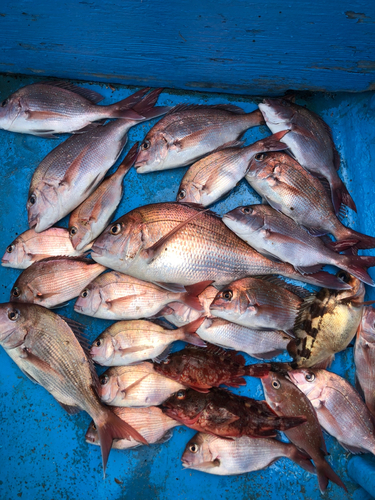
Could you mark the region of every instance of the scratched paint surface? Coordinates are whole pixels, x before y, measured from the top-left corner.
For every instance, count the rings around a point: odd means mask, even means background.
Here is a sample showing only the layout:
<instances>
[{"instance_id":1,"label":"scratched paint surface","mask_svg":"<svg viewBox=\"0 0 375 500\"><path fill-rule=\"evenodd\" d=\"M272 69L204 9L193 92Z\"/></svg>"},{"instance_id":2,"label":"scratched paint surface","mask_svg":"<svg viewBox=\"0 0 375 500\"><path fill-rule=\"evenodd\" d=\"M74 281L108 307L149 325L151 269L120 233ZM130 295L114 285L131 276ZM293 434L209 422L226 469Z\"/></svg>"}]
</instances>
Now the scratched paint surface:
<instances>
[{"instance_id":1,"label":"scratched paint surface","mask_svg":"<svg viewBox=\"0 0 375 500\"><path fill-rule=\"evenodd\" d=\"M0 348L0 453L1 459L0 498L5 500L18 498L112 500L143 498L192 500L199 498L216 498L236 500L263 499L320 499L316 478L283 458L266 470L240 476L220 477L182 469L180 459L185 445L195 431L181 427L176 429L171 440L163 445L144 447L131 451L111 451L106 477L103 481L99 448L86 444L84 437L90 418L85 413L69 417L47 392L26 378L6 354ZM341 172L358 207L358 216L351 214L348 220L354 228L375 235L375 202L374 197L375 175L372 163L374 157L375 129L373 122L375 95L369 92L356 95L344 94L298 94L297 101L322 115L332 128L335 141L342 158ZM31 175L40 161L59 141L0 131L0 147L2 166L0 181L1 208L0 213L0 254L18 234L28 228L25 206ZM186 168L138 176L133 168L125 178L125 193L116 217L136 207L152 202L173 201ZM330 485L326 497L333 500L364 499L362 491L347 476L346 467L349 456L333 438L327 436L327 446L330 453L329 461L348 486L349 493L345 494L335 485ZM232 102L251 112L256 106L256 99L172 91L162 93L159 104ZM259 199L245 182L241 182L230 196L214 205L213 209L221 214L240 205L255 202ZM92 340L111 322L93 319L74 313L73 302L60 310L61 314L82 322L86 327L88 337ZM336 356L332 370L353 382L354 373L352 348ZM104 105L124 98L137 89L125 87L111 89L104 85L93 84L91 88L105 95ZM0 302L6 302L19 271L0 267ZM36 80L32 78L2 77L0 81L0 102L18 88ZM142 140L153 121L137 126L130 131L126 152L136 140ZM262 399L261 384L248 378L248 385L237 392ZM245 135L247 145L270 133L264 128L251 130ZM367 298L375 298L372 290Z\"/></svg>"},{"instance_id":2,"label":"scratched paint surface","mask_svg":"<svg viewBox=\"0 0 375 500\"><path fill-rule=\"evenodd\" d=\"M298 89L357 92L374 89L375 77L375 2L371 0L300 0L256 2L240 0L182 0L171 2L156 0L101 0L50 2L43 0L3 0L0 4L0 35L2 42L0 61L0 72L41 75L139 85L164 86L183 89L248 94L280 92L289 88Z\"/></svg>"}]
</instances>

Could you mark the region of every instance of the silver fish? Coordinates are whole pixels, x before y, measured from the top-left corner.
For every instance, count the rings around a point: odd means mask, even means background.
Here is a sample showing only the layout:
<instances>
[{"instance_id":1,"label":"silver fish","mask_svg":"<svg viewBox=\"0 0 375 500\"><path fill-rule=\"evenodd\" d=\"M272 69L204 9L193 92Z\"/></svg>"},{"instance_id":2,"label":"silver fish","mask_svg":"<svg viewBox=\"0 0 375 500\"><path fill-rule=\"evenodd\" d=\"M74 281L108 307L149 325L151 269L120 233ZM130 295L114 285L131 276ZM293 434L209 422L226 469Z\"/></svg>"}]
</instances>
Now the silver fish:
<instances>
[{"instance_id":1,"label":"silver fish","mask_svg":"<svg viewBox=\"0 0 375 500\"><path fill-rule=\"evenodd\" d=\"M104 403L111 406L128 407L143 407L156 406L161 404L173 393L185 387L177 382L158 374L154 370L153 364L148 362L143 362L136 365L109 368L104 374L100 376L99 396Z\"/></svg>"},{"instance_id":2,"label":"silver fish","mask_svg":"<svg viewBox=\"0 0 375 500\"><path fill-rule=\"evenodd\" d=\"M17 237L7 248L1 262L2 266L21 269L25 269L35 262L51 256L64 256L71 257L80 256L85 252L90 249L91 244L79 251L72 246L69 236L69 231L64 228L53 227L41 233L37 233L34 229L29 229Z\"/></svg>"},{"instance_id":3,"label":"silver fish","mask_svg":"<svg viewBox=\"0 0 375 500\"><path fill-rule=\"evenodd\" d=\"M187 444L181 460L183 467L200 471L216 475L236 475L263 469L267 467L282 457L288 458L310 472L314 472L315 468L311 463L308 456L299 451L293 443L286 443L270 438L266 438L256 439L246 436L235 439L225 439L209 434L199 432L193 436Z\"/></svg>"},{"instance_id":4,"label":"silver fish","mask_svg":"<svg viewBox=\"0 0 375 500\"><path fill-rule=\"evenodd\" d=\"M342 203L356 211L355 204L342 180L338 176L337 171L340 166L340 158L333 141L331 130L321 117L311 111L288 100L266 98L259 106L267 125L273 133L288 129L290 130L284 142L288 145L290 151L299 164L315 175L324 177L329 181L333 205L337 214Z\"/></svg>"},{"instance_id":5,"label":"silver fish","mask_svg":"<svg viewBox=\"0 0 375 500\"><path fill-rule=\"evenodd\" d=\"M375 258L370 256L342 255L337 253L331 249L320 239L311 235L290 218L275 210L270 205L258 205L239 207L225 214L222 219L225 225L260 253L270 258L290 263L295 269L303 274L319 271L323 265L334 265L348 272L368 284L374 285L365 268L375 265Z\"/></svg>"},{"instance_id":6,"label":"silver fish","mask_svg":"<svg viewBox=\"0 0 375 500\"><path fill-rule=\"evenodd\" d=\"M302 369L288 372L288 377L309 399L316 411L320 425L331 435L335 437L344 448L355 453L361 453L370 452L375 454L375 431L370 412L354 388L343 378L334 373L321 369Z\"/></svg>"},{"instance_id":7,"label":"silver fish","mask_svg":"<svg viewBox=\"0 0 375 500\"><path fill-rule=\"evenodd\" d=\"M220 147L233 145L247 129L264 123L259 109L247 114L240 108L233 105L225 104L209 106L205 105L188 105L182 104L175 107L148 132L141 146L141 150L136 162L135 167L139 173L143 173L180 167L191 164L200 158Z\"/></svg>"},{"instance_id":8,"label":"silver fish","mask_svg":"<svg viewBox=\"0 0 375 500\"><path fill-rule=\"evenodd\" d=\"M38 166L31 180L27 205L29 227L35 227L36 232L40 232L48 228L68 214L85 200L96 188L107 172L118 159L127 141L127 133L130 128L140 122L133 120L114 120L105 125L98 125L83 134L73 135L49 153ZM157 89L145 97L135 108L144 114L143 121L165 113L165 108L152 108L162 89Z\"/></svg>"},{"instance_id":9,"label":"silver fish","mask_svg":"<svg viewBox=\"0 0 375 500\"><path fill-rule=\"evenodd\" d=\"M225 320L220 318L206 318L204 322L197 330L197 334L205 341L225 348L244 352L253 357L260 359L270 359L280 354L284 351L291 340L290 336L281 331L275 330L268 331L251 329Z\"/></svg>"},{"instance_id":10,"label":"silver fish","mask_svg":"<svg viewBox=\"0 0 375 500\"><path fill-rule=\"evenodd\" d=\"M80 130L99 120L117 118L136 120L142 120L142 115L131 109L145 94L150 89L143 89L119 102L108 106L98 106L97 103L103 100L103 96L94 91L87 89L62 81L48 81L29 85L18 90L2 102L0 109L0 128L14 132L26 133L44 137L53 137L57 133L68 133Z\"/></svg>"},{"instance_id":11,"label":"silver fish","mask_svg":"<svg viewBox=\"0 0 375 500\"><path fill-rule=\"evenodd\" d=\"M93 419L98 430L102 452L103 466L105 470L110 449L114 438L133 438L138 441L148 443L135 429L119 418L100 402L97 392L99 384L97 375L91 363L69 325L62 318L51 311L40 306L32 304L22 304L6 303L0 305L0 343L10 357L31 380L38 383L43 387L70 413L76 413L80 410L86 411Z\"/></svg>"},{"instance_id":12,"label":"silver fish","mask_svg":"<svg viewBox=\"0 0 375 500\"><path fill-rule=\"evenodd\" d=\"M81 293L74 307L76 311L89 316L106 319L119 320L123 319L130 320L152 317L158 314L168 303L178 301L193 307L201 312L201 304L196 296L211 282L205 282L189 287L175 287L175 292L156 285L118 272L113 271L104 274L90 283Z\"/></svg>"},{"instance_id":13,"label":"silver fish","mask_svg":"<svg viewBox=\"0 0 375 500\"><path fill-rule=\"evenodd\" d=\"M118 417L125 421L140 433L146 440L150 444L161 444L167 442L173 435L172 429L181 424L164 414L161 409L157 407L141 408L121 408L113 407L112 410ZM142 444L131 438L130 440L124 439L114 439L112 445L112 449L119 449L123 450L138 447ZM87 442L92 444L99 445L99 435L94 422L91 422L85 437Z\"/></svg>"},{"instance_id":14,"label":"silver fish","mask_svg":"<svg viewBox=\"0 0 375 500\"><path fill-rule=\"evenodd\" d=\"M375 309L371 307L365 307L363 311L361 322L358 328L354 352L354 358L356 370L356 385L363 394L367 407L375 418Z\"/></svg>"},{"instance_id":15,"label":"silver fish","mask_svg":"<svg viewBox=\"0 0 375 500\"><path fill-rule=\"evenodd\" d=\"M177 196L177 201L181 202L194 203L204 206L208 206L226 195L230 191L243 179L247 172L251 158L256 154L260 152L282 150L288 147L280 141L286 132L285 131L258 141L251 145L243 148L237 147L231 147L215 152L193 164L186 173L181 182Z\"/></svg>"},{"instance_id":16,"label":"silver fish","mask_svg":"<svg viewBox=\"0 0 375 500\"><path fill-rule=\"evenodd\" d=\"M93 193L78 207L74 210L70 216L69 223L69 233L73 247L79 251L85 248L93 242L101 233L109 223L114 213L122 198L123 190L123 179L132 166L137 155L138 143L136 143L130 150L126 157L117 169L115 173L105 179Z\"/></svg>"}]
</instances>

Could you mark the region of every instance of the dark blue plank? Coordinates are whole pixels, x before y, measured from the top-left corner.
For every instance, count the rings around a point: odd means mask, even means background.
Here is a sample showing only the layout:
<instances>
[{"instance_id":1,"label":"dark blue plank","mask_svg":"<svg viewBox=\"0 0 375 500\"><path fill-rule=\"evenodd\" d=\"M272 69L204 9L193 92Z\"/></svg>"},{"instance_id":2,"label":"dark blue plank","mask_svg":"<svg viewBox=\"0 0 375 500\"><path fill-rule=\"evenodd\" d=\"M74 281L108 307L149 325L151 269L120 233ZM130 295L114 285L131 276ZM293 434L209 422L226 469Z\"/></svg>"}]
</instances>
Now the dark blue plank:
<instances>
[{"instance_id":1,"label":"dark blue plank","mask_svg":"<svg viewBox=\"0 0 375 500\"><path fill-rule=\"evenodd\" d=\"M177 428L170 442L159 446L144 447L129 452L113 451L108 461L107 478L103 480L99 448L86 444L83 438L90 419L85 413L75 416L68 416L45 390L35 385L25 377L4 352L0 348L0 409L1 460L0 499L13 500L18 498L37 499L73 499L92 500L153 498L161 500L176 498L187 500L218 498L229 500L268 499L287 500L320 498L316 477L304 471L285 459L274 464L267 470L235 477L217 477L193 471L182 470L180 459L185 445L194 432L184 428ZM323 116L333 130L334 138L343 160L340 172L347 181L349 189L358 207L358 216L350 215L349 220L352 226L369 234L375 234L375 205L374 196L375 174L371 161L374 157L375 131L373 120L375 97L372 92L358 95L342 94L319 94L298 100ZM0 212L1 252L27 225L25 205L31 176L38 163L59 142L50 140L0 131L0 155L2 166L0 181L1 208ZM125 195L117 212L119 216L136 207L151 202L171 201L175 199L179 183L186 169L182 168L140 176L132 168L125 180ZM362 489L349 479L346 472L348 455L333 438L328 437L329 461L348 486L349 493L345 494L335 485L329 487L327 498L331 500L365 500ZM162 93L160 104L229 102L240 105L248 111L255 109L255 101L226 95L215 95L180 92ZM230 196L212 207L220 214L241 205L259 200L245 182L241 183ZM73 313L73 302L59 312L86 324L89 339L93 339L110 323ZM332 369L353 382L354 376L352 347L337 356ZM8 300L11 287L20 271L0 268L0 303ZM9 78L0 78L0 100L21 86L34 81L30 78ZM113 92L103 84L91 87L106 96L105 104L124 98L135 90L123 87ZM127 151L136 140L142 140L151 123L145 123L131 129ZM247 386L237 392L262 399L261 386L257 381L249 379ZM264 128L250 130L246 135L247 145L270 132ZM367 297L375 298L372 289Z\"/></svg>"},{"instance_id":2,"label":"dark blue plank","mask_svg":"<svg viewBox=\"0 0 375 500\"><path fill-rule=\"evenodd\" d=\"M46 2L42 0L21 0L17 2L2 2L0 6L0 36L3 44L0 59L0 71L139 85L164 86L172 88L219 91L240 94L278 93L290 88L333 91L361 91L373 89L375 69L375 4L372 0L292 1L251 2L240 0L183 0L171 2L156 0L122 0Z\"/></svg>"}]
</instances>

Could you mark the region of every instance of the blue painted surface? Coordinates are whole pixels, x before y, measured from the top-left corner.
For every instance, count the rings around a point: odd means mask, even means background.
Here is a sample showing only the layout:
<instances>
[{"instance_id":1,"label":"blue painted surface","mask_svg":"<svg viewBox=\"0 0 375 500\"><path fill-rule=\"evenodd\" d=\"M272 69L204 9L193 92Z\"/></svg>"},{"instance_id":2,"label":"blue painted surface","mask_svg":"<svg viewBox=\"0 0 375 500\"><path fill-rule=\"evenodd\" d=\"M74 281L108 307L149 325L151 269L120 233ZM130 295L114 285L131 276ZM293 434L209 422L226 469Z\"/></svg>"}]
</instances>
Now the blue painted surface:
<instances>
[{"instance_id":1,"label":"blue painted surface","mask_svg":"<svg viewBox=\"0 0 375 500\"><path fill-rule=\"evenodd\" d=\"M239 0L182 0L171 2L156 0L99 0L52 2L41 0L17 0L0 2L0 35L2 42L0 61L0 71L139 85L162 86L182 89L249 94L277 93L290 88L297 89L356 92L374 89L375 76L375 3L371 0L301 0L254 2Z\"/></svg>"},{"instance_id":2,"label":"blue painted surface","mask_svg":"<svg viewBox=\"0 0 375 500\"><path fill-rule=\"evenodd\" d=\"M143 498L192 500L213 498L237 500L262 499L283 500L320 498L316 478L283 458L266 470L234 477L218 477L182 469L180 459L185 445L195 431L184 428L177 428L172 439L164 445L145 447L132 451L112 451L108 462L107 477L103 480L99 448L86 444L84 437L90 418L84 413L69 417L46 391L27 380L1 348L0 353L0 451L1 457L0 498L6 500L22 499L62 499L113 500ZM321 114L333 130L333 135L343 161L341 172L357 205L359 215L351 214L348 220L355 229L375 235L375 173L372 163L374 157L375 131L373 120L375 94L369 92L356 95L344 94L319 94L298 98L298 102ZM58 141L0 131L0 149L2 164L0 183L1 206L0 215L1 253L16 236L27 228L26 201L30 179L37 165ZM173 201L186 168L138 176L133 168L125 178L125 195L117 212L119 216L138 206L152 202ZM348 494L331 484L325 498L336 500L364 500L368 498L363 489L349 478L346 471L349 455L332 437L327 437L329 460L348 488ZM164 92L159 100L161 106L183 102L202 103L230 102L241 106L248 111L255 109L256 101L227 95L215 95L179 92ZM214 205L214 210L221 214L239 205L256 202L260 198L242 181L230 196ZM74 313L72 301L60 313L86 324L89 339L93 339L111 322L93 319ZM353 382L354 377L353 351L351 347L336 357L332 370ZM13 284L19 274L17 270L0 268L0 302L7 301ZM0 79L0 102L12 91L36 79L7 77ZM114 91L104 85L93 84L92 88L106 95L105 104L124 98L137 89L121 88ZM131 129L130 139L122 158L136 140L142 140L152 121ZM248 385L235 392L262 399L261 384L249 378ZM270 133L264 128L247 131L246 138L247 145ZM368 292L368 298L375 299L374 289Z\"/></svg>"},{"instance_id":3,"label":"blue painted surface","mask_svg":"<svg viewBox=\"0 0 375 500\"><path fill-rule=\"evenodd\" d=\"M375 457L367 455L365 456L356 456L350 459L348 463L348 473L350 477L363 487L365 491L373 497L375 497Z\"/></svg>"}]
</instances>

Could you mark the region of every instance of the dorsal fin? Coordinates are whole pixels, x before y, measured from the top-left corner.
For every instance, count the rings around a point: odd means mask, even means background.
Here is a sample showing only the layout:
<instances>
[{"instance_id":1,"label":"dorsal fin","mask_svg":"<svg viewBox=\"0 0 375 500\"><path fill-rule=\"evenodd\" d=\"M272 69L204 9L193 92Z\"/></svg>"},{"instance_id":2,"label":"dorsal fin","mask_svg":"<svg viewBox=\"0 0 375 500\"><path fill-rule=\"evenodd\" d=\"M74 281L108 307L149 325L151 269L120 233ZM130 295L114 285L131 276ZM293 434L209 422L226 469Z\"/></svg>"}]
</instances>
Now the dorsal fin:
<instances>
[{"instance_id":1,"label":"dorsal fin","mask_svg":"<svg viewBox=\"0 0 375 500\"><path fill-rule=\"evenodd\" d=\"M257 276L257 278L261 279L270 283L276 285L285 289L293 293L299 297L303 299L311 295L310 291L302 287L285 282L284 280L277 276L271 276L273 275L269 276Z\"/></svg>"},{"instance_id":2,"label":"dorsal fin","mask_svg":"<svg viewBox=\"0 0 375 500\"><path fill-rule=\"evenodd\" d=\"M229 104L204 105L196 104L186 104L182 103L175 106L168 112L166 116L183 111L211 109L217 109L226 111L231 112L235 114L246 114L246 112L241 108L235 105Z\"/></svg>"},{"instance_id":3,"label":"dorsal fin","mask_svg":"<svg viewBox=\"0 0 375 500\"><path fill-rule=\"evenodd\" d=\"M102 95L92 90L86 88L82 88L78 86L65 81L42 81L44 82L39 82L40 84L47 85L64 89L75 93L85 98L94 104L96 104L103 100L104 98Z\"/></svg>"}]
</instances>

